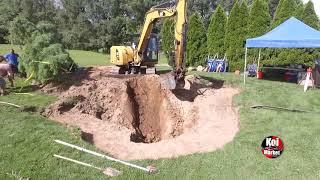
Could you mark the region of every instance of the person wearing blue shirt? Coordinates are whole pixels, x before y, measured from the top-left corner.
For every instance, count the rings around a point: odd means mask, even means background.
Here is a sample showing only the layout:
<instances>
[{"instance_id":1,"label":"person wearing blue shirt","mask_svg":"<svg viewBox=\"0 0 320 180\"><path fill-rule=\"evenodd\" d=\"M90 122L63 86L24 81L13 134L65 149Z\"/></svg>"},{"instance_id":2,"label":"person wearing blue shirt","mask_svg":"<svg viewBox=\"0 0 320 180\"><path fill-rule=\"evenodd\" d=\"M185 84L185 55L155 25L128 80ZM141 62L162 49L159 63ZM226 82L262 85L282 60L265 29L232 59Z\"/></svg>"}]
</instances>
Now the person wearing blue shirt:
<instances>
[{"instance_id":1,"label":"person wearing blue shirt","mask_svg":"<svg viewBox=\"0 0 320 180\"><path fill-rule=\"evenodd\" d=\"M13 50L12 48L11 53L7 54L4 56L7 62L10 66L12 70L14 73L18 73L18 68L19 62L18 57L19 59L19 55L14 52L14 48Z\"/></svg>"}]
</instances>

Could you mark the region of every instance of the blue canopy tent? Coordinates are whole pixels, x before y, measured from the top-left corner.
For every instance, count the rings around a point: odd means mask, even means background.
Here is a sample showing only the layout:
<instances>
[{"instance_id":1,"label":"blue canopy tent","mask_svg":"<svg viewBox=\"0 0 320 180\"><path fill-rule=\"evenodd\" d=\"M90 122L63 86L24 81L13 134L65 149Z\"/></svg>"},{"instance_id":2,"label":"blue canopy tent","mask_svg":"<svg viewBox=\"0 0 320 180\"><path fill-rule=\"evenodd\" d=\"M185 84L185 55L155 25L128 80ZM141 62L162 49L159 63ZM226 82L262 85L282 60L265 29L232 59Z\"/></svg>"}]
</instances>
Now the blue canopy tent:
<instances>
[{"instance_id":1,"label":"blue canopy tent","mask_svg":"<svg viewBox=\"0 0 320 180\"><path fill-rule=\"evenodd\" d=\"M294 17L292 17L271 31L260 37L249 39L246 40L245 59L245 72L247 68L247 54L248 48L320 48L320 32L312 28ZM259 51L258 68L260 64L261 53L261 49ZM244 84L246 81L246 76L244 72Z\"/></svg>"}]
</instances>

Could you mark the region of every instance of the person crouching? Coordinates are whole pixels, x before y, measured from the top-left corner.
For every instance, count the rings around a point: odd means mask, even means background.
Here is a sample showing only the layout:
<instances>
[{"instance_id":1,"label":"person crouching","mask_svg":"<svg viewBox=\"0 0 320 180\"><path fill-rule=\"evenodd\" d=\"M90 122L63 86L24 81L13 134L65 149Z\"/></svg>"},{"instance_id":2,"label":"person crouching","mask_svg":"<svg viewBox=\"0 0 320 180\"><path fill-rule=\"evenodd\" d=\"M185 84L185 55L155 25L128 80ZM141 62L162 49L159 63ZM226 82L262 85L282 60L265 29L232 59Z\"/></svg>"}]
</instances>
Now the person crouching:
<instances>
[{"instance_id":1,"label":"person crouching","mask_svg":"<svg viewBox=\"0 0 320 180\"><path fill-rule=\"evenodd\" d=\"M14 79L14 74L12 69L10 65L11 64L2 64L0 63L0 76L2 78L7 77L10 83L11 83L11 87L15 86L14 85L13 81ZM4 59L3 56L0 56L0 62L3 60Z\"/></svg>"}]
</instances>

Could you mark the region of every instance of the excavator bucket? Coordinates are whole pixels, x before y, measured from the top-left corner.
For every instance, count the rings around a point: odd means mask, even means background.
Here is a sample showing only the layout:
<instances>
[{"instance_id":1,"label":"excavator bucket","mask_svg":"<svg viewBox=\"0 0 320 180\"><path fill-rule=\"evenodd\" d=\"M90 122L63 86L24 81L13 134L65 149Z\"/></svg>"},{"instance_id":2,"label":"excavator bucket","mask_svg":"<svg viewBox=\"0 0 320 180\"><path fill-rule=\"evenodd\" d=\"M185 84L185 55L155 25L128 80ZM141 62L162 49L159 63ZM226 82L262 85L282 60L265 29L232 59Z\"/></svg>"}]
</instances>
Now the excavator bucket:
<instances>
[{"instance_id":1,"label":"excavator bucket","mask_svg":"<svg viewBox=\"0 0 320 180\"><path fill-rule=\"evenodd\" d=\"M160 76L162 88L163 87L167 89L171 89L170 90L176 89L176 85L177 86L175 78L173 74L169 73L168 74L162 75Z\"/></svg>"},{"instance_id":2,"label":"excavator bucket","mask_svg":"<svg viewBox=\"0 0 320 180\"><path fill-rule=\"evenodd\" d=\"M183 89L187 88L188 89L190 88L190 84L189 81L188 81L183 78L175 78L178 76L176 76L172 73L167 73L169 74L162 75L160 76L161 80L162 87L172 90L177 89Z\"/></svg>"}]
</instances>

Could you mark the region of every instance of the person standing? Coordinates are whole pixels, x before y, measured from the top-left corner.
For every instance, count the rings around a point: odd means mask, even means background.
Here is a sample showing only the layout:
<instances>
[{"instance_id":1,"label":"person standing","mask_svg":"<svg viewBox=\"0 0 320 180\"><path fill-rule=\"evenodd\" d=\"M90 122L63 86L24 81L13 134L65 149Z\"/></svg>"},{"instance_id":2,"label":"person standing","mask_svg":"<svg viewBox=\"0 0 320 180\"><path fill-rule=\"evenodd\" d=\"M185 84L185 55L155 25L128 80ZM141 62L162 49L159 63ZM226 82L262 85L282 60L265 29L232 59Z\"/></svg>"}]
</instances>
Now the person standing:
<instances>
[{"instance_id":1,"label":"person standing","mask_svg":"<svg viewBox=\"0 0 320 180\"><path fill-rule=\"evenodd\" d=\"M10 66L10 67L14 73L18 73L19 57L19 55L15 53L14 49L11 49L11 52L7 54L4 56L7 62Z\"/></svg>"}]
</instances>

